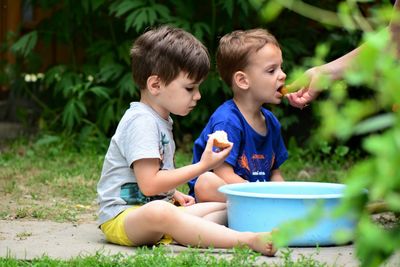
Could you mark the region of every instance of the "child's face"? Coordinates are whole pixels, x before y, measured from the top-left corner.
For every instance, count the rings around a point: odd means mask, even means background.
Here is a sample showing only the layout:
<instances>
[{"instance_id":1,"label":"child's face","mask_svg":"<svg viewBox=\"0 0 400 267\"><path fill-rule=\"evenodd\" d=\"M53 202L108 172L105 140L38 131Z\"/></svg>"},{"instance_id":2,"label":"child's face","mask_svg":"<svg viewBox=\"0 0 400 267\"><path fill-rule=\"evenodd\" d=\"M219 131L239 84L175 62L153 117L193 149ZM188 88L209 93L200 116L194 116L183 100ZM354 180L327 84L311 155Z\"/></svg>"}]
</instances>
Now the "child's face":
<instances>
[{"instance_id":1,"label":"child's face","mask_svg":"<svg viewBox=\"0 0 400 267\"><path fill-rule=\"evenodd\" d=\"M263 48L249 56L249 64L244 71L247 75L249 86L249 91L256 102L265 103L278 104L281 102L283 95L278 90L285 84L286 75L282 70L282 54L280 49L276 46L272 44L266 44Z\"/></svg>"},{"instance_id":2,"label":"child's face","mask_svg":"<svg viewBox=\"0 0 400 267\"><path fill-rule=\"evenodd\" d=\"M199 86L201 82L196 83L196 82L188 78L186 73L180 72L177 78L176 78L166 86L163 82L161 86L159 102L163 107L166 112L171 113L177 115L184 116L188 114L196 106L197 102L201 97L199 90Z\"/></svg>"}]
</instances>

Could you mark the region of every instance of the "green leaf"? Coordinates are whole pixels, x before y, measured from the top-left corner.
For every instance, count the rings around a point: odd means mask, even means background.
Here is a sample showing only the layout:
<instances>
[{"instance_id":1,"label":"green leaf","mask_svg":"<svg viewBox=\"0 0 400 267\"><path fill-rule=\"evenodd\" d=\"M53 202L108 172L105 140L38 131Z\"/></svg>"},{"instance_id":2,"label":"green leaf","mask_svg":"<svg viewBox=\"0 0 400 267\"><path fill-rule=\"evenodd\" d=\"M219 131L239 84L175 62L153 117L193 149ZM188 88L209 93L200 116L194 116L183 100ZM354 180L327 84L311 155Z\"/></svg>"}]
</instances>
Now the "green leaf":
<instances>
[{"instance_id":1,"label":"green leaf","mask_svg":"<svg viewBox=\"0 0 400 267\"><path fill-rule=\"evenodd\" d=\"M70 130L74 127L75 123L79 121L80 116L79 116L77 107L76 106L76 101L75 99L71 99L66 105L62 115L62 122L65 127Z\"/></svg>"},{"instance_id":2,"label":"green leaf","mask_svg":"<svg viewBox=\"0 0 400 267\"><path fill-rule=\"evenodd\" d=\"M37 43L38 36L38 32L37 31L33 31L29 33L24 35L20 38L11 46L11 50L15 53L23 56L26 57L32 52L35 47Z\"/></svg>"},{"instance_id":3,"label":"green leaf","mask_svg":"<svg viewBox=\"0 0 400 267\"><path fill-rule=\"evenodd\" d=\"M241 13L242 11L244 15L248 15L249 13L249 7L253 6L251 4L251 2L250 4L248 0L237 0L238 4L240 7Z\"/></svg>"},{"instance_id":4,"label":"green leaf","mask_svg":"<svg viewBox=\"0 0 400 267\"><path fill-rule=\"evenodd\" d=\"M45 145L46 146L55 143L59 142L62 139L59 136L49 135L46 134L41 137L36 141L35 146L41 146Z\"/></svg>"},{"instance_id":5,"label":"green leaf","mask_svg":"<svg viewBox=\"0 0 400 267\"><path fill-rule=\"evenodd\" d=\"M340 20L343 24L345 28L350 29L355 29L356 27L352 17L352 13L351 9L348 4L349 3L343 2L341 3L340 3L338 8L339 12L338 11L338 16Z\"/></svg>"},{"instance_id":6,"label":"green leaf","mask_svg":"<svg viewBox=\"0 0 400 267\"><path fill-rule=\"evenodd\" d=\"M79 110L79 113L82 115L86 115L87 113L87 111L85 105L83 101L76 101L76 105ZM81 118L80 116L79 121Z\"/></svg>"},{"instance_id":7,"label":"green leaf","mask_svg":"<svg viewBox=\"0 0 400 267\"><path fill-rule=\"evenodd\" d=\"M349 147L345 146L341 146L343 145L339 146L335 149L335 154L341 157L342 157L348 154L349 150Z\"/></svg>"},{"instance_id":8,"label":"green leaf","mask_svg":"<svg viewBox=\"0 0 400 267\"><path fill-rule=\"evenodd\" d=\"M142 9L137 10L129 15L125 21L125 31L127 31L131 28L135 28L136 32L138 32L141 30L147 19L147 15L145 9L141 8Z\"/></svg>"},{"instance_id":9,"label":"green leaf","mask_svg":"<svg viewBox=\"0 0 400 267\"><path fill-rule=\"evenodd\" d=\"M155 4L155 5L151 7L159 14L161 18L168 19L169 21L170 17L170 10L166 6L159 4Z\"/></svg>"},{"instance_id":10,"label":"green leaf","mask_svg":"<svg viewBox=\"0 0 400 267\"><path fill-rule=\"evenodd\" d=\"M128 41L126 41L117 46L116 50L117 50L118 59L122 60L126 65L126 66L130 66L131 65L131 61L128 50L129 52L130 50L132 45L132 41L130 40Z\"/></svg>"},{"instance_id":11,"label":"green leaf","mask_svg":"<svg viewBox=\"0 0 400 267\"><path fill-rule=\"evenodd\" d=\"M106 0L82 0L81 3L84 10L87 15L90 12L96 11L105 1Z\"/></svg>"},{"instance_id":12,"label":"green leaf","mask_svg":"<svg viewBox=\"0 0 400 267\"><path fill-rule=\"evenodd\" d=\"M323 140L320 144L320 150L325 154L330 154L331 150L332 150L332 148L329 144L328 142L324 141Z\"/></svg>"},{"instance_id":13,"label":"green leaf","mask_svg":"<svg viewBox=\"0 0 400 267\"><path fill-rule=\"evenodd\" d=\"M120 76L123 72L125 68L122 65L118 64L110 64L103 66L100 70L100 71L98 75L100 80L104 82L108 82L116 79L120 77Z\"/></svg>"},{"instance_id":14,"label":"green leaf","mask_svg":"<svg viewBox=\"0 0 400 267\"><path fill-rule=\"evenodd\" d=\"M49 69L46 73L44 80L45 86L48 87L59 82L60 81L63 74L66 70L67 67L63 65L58 65L54 67Z\"/></svg>"},{"instance_id":15,"label":"green leaf","mask_svg":"<svg viewBox=\"0 0 400 267\"><path fill-rule=\"evenodd\" d=\"M387 27L386 29L376 32L369 32L365 33L366 45L367 45L377 50L378 51L384 51L387 49L387 45L390 39L390 33Z\"/></svg>"},{"instance_id":16,"label":"green leaf","mask_svg":"<svg viewBox=\"0 0 400 267\"><path fill-rule=\"evenodd\" d=\"M209 25L199 22L201 23L195 23L193 26L194 31L193 32L194 36L195 36L200 40L204 40L204 36L209 36L207 35L211 34L211 30L209 26Z\"/></svg>"},{"instance_id":17,"label":"green leaf","mask_svg":"<svg viewBox=\"0 0 400 267\"><path fill-rule=\"evenodd\" d=\"M260 13L263 19L267 22L269 22L274 20L277 18L284 8L281 4L275 1L268 1L268 3L262 8Z\"/></svg>"},{"instance_id":18,"label":"green leaf","mask_svg":"<svg viewBox=\"0 0 400 267\"><path fill-rule=\"evenodd\" d=\"M94 86L89 89L89 91L93 93L98 97L109 99L110 98L109 93L109 88L101 86Z\"/></svg>"},{"instance_id":19,"label":"green leaf","mask_svg":"<svg viewBox=\"0 0 400 267\"><path fill-rule=\"evenodd\" d=\"M346 100L347 94L347 84L342 81L338 81L333 83L332 88L330 91L330 94L334 102L335 101L337 103L342 103L345 98Z\"/></svg>"},{"instance_id":20,"label":"green leaf","mask_svg":"<svg viewBox=\"0 0 400 267\"><path fill-rule=\"evenodd\" d=\"M97 123L97 124L101 126L105 132L107 132L112 122L116 120L116 115L114 109L114 102L109 102L100 109L98 118Z\"/></svg>"},{"instance_id":21,"label":"green leaf","mask_svg":"<svg viewBox=\"0 0 400 267\"><path fill-rule=\"evenodd\" d=\"M148 22L150 25L154 25L154 24L157 19L157 15L156 11L152 8L148 8L146 9Z\"/></svg>"},{"instance_id":22,"label":"green leaf","mask_svg":"<svg viewBox=\"0 0 400 267\"><path fill-rule=\"evenodd\" d=\"M326 57L330 51L330 45L327 43L321 43L323 44L318 44L315 50L316 51L316 55L317 57L322 59Z\"/></svg>"},{"instance_id":23,"label":"green leaf","mask_svg":"<svg viewBox=\"0 0 400 267\"><path fill-rule=\"evenodd\" d=\"M385 114L381 114L365 120L357 124L354 129L354 134L360 135L361 134L371 133L374 132L385 129L394 125L396 118L394 114L392 113L387 113Z\"/></svg>"},{"instance_id":24,"label":"green leaf","mask_svg":"<svg viewBox=\"0 0 400 267\"><path fill-rule=\"evenodd\" d=\"M78 74L73 72L66 72L61 75L61 79L56 83L54 88L56 93L57 92L61 93L64 97L68 98L75 94L76 90L77 92L77 88L76 86L80 84L82 81Z\"/></svg>"},{"instance_id":25,"label":"green leaf","mask_svg":"<svg viewBox=\"0 0 400 267\"><path fill-rule=\"evenodd\" d=\"M98 57L99 55L103 55L113 49L114 44L113 43L111 40L107 40L101 39L103 40L96 41L91 44L90 45L86 50L87 55L93 57Z\"/></svg>"},{"instance_id":26,"label":"green leaf","mask_svg":"<svg viewBox=\"0 0 400 267\"><path fill-rule=\"evenodd\" d=\"M393 211L400 212L400 194L395 192L393 192L386 196L386 198L387 202L391 209L391 211Z\"/></svg>"},{"instance_id":27,"label":"green leaf","mask_svg":"<svg viewBox=\"0 0 400 267\"><path fill-rule=\"evenodd\" d=\"M97 10L104 2L107 2L104 0L91 0L91 6L93 11Z\"/></svg>"},{"instance_id":28,"label":"green leaf","mask_svg":"<svg viewBox=\"0 0 400 267\"><path fill-rule=\"evenodd\" d=\"M126 72L119 81L117 85L117 87L121 93L128 93L131 97L140 95L139 94L139 89L135 86L132 78L132 74L130 72Z\"/></svg>"},{"instance_id":29,"label":"green leaf","mask_svg":"<svg viewBox=\"0 0 400 267\"><path fill-rule=\"evenodd\" d=\"M140 0L131 1L127 0L123 0L125 1L121 1L118 5L118 3L111 5L109 11L110 9L110 14L116 13L115 14L116 17L120 17L126 13L132 10L145 5L145 2Z\"/></svg>"},{"instance_id":30,"label":"green leaf","mask_svg":"<svg viewBox=\"0 0 400 267\"><path fill-rule=\"evenodd\" d=\"M234 5L234 1L232 0L224 0L220 1L220 4L222 4L223 9L227 12L230 18L232 18L233 14Z\"/></svg>"}]
</instances>

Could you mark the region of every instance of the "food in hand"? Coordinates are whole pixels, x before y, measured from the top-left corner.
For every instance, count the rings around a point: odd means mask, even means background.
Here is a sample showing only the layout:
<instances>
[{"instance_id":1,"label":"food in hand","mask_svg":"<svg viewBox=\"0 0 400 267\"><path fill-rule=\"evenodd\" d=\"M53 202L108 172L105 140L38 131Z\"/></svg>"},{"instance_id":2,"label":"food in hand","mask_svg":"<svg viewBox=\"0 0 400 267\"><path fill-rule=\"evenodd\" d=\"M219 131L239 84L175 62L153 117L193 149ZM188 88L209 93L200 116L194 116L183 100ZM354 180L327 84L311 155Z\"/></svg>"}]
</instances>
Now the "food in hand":
<instances>
[{"instance_id":1,"label":"food in hand","mask_svg":"<svg viewBox=\"0 0 400 267\"><path fill-rule=\"evenodd\" d=\"M286 86L282 86L279 90L279 91L283 96L289 93L289 91L287 87Z\"/></svg>"},{"instance_id":2,"label":"food in hand","mask_svg":"<svg viewBox=\"0 0 400 267\"><path fill-rule=\"evenodd\" d=\"M210 136L214 137L213 146L217 147L221 149L222 149L226 148L230 146L230 143L228 139L227 134L225 131L219 130L211 134Z\"/></svg>"}]
</instances>

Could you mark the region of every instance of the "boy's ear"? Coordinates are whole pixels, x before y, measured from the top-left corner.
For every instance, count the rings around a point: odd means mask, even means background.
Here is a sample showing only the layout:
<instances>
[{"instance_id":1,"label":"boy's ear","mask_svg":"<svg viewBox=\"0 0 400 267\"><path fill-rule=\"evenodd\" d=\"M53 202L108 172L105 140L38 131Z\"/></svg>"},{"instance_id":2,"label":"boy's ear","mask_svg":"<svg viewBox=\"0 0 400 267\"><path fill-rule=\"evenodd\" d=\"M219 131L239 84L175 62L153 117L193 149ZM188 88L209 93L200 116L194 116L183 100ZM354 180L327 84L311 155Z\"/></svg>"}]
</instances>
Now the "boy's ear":
<instances>
[{"instance_id":1,"label":"boy's ear","mask_svg":"<svg viewBox=\"0 0 400 267\"><path fill-rule=\"evenodd\" d=\"M157 95L159 93L161 86L161 81L158 75L152 75L148 77L147 82L147 88L150 92L153 95Z\"/></svg>"},{"instance_id":2,"label":"boy's ear","mask_svg":"<svg viewBox=\"0 0 400 267\"><path fill-rule=\"evenodd\" d=\"M234 73L233 78L233 82L235 83L237 87L241 89L246 90L248 89L250 85L249 86L249 81L246 74L242 71L238 71Z\"/></svg>"}]
</instances>

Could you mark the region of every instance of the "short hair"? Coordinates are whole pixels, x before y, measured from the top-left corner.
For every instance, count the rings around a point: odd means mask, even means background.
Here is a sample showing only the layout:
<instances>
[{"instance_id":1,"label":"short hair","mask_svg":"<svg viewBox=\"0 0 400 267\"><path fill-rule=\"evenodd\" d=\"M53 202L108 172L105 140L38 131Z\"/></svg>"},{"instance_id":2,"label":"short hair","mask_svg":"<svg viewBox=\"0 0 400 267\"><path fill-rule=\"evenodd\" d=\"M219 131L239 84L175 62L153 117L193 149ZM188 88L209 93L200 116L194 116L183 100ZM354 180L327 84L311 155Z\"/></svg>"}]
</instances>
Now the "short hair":
<instances>
[{"instance_id":1,"label":"short hair","mask_svg":"<svg viewBox=\"0 0 400 267\"><path fill-rule=\"evenodd\" d=\"M279 44L275 37L265 29L257 28L258 29L244 30L237 30L225 35L220 39L217 51L216 58L217 69L222 79L225 81L228 86L232 86L232 82L233 74L237 71L243 70L249 64L248 60L250 55L256 52L269 43L273 44L279 47Z\"/></svg>"},{"instance_id":2,"label":"short hair","mask_svg":"<svg viewBox=\"0 0 400 267\"><path fill-rule=\"evenodd\" d=\"M206 47L197 39L191 34L181 29L166 25L149 30L137 38L132 47L130 52L132 67L132 75L134 80L140 89L145 89L148 77L155 75L159 76L162 81L168 84L178 76L181 71L187 73L189 78L199 82L206 77L210 69L210 57Z\"/></svg>"}]
</instances>

